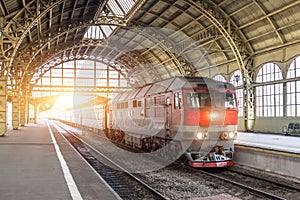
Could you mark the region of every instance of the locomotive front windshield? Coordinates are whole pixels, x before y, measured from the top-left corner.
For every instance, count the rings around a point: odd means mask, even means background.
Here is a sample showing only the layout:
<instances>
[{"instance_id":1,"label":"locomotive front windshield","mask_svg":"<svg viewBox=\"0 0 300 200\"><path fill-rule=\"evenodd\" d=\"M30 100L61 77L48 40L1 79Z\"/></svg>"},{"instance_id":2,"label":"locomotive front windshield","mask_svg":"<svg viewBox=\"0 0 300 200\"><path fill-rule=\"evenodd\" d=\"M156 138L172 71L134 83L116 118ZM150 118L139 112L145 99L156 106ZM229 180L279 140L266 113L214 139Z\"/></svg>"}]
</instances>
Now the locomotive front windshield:
<instances>
[{"instance_id":1,"label":"locomotive front windshield","mask_svg":"<svg viewBox=\"0 0 300 200\"><path fill-rule=\"evenodd\" d=\"M235 96L234 93L227 92L225 93L215 93L215 97L216 107L235 108L237 107Z\"/></svg>"},{"instance_id":2,"label":"locomotive front windshield","mask_svg":"<svg viewBox=\"0 0 300 200\"><path fill-rule=\"evenodd\" d=\"M209 93L190 92L189 92L187 94L186 92L187 105L188 107L193 108L198 108L202 107L211 106L211 98Z\"/></svg>"},{"instance_id":3,"label":"locomotive front windshield","mask_svg":"<svg viewBox=\"0 0 300 200\"><path fill-rule=\"evenodd\" d=\"M187 106L190 108L197 108L213 106L219 107L232 108L236 108L237 105L234 93L226 92L227 93L221 92L206 93L194 92L187 92L186 95ZM213 101L212 99L213 97Z\"/></svg>"}]
</instances>

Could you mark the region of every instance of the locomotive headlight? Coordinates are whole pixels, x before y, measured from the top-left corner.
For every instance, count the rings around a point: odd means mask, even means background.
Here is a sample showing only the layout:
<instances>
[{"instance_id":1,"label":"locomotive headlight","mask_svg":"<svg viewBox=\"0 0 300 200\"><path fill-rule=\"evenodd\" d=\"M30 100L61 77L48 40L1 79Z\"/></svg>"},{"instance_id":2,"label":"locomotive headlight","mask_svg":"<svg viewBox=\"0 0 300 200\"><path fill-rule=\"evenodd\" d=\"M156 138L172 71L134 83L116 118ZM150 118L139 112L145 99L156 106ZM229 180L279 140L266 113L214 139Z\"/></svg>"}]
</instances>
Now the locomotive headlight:
<instances>
[{"instance_id":1,"label":"locomotive headlight","mask_svg":"<svg viewBox=\"0 0 300 200\"><path fill-rule=\"evenodd\" d=\"M203 139L204 135L204 133L200 132L198 132L196 136L197 139L199 140Z\"/></svg>"},{"instance_id":2,"label":"locomotive headlight","mask_svg":"<svg viewBox=\"0 0 300 200\"><path fill-rule=\"evenodd\" d=\"M218 113L214 112L213 111L210 115L211 120L214 120L218 118L219 117Z\"/></svg>"},{"instance_id":3,"label":"locomotive headlight","mask_svg":"<svg viewBox=\"0 0 300 200\"><path fill-rule=\"evenodd\" d=\"M229 132L229 134L228 135L230 139L236 138L235 137L235 132Z\"/></svg>"},{"instance_id":4,"label":"locomotive headlight","mask_svg":"<svg viewBox=\"0 0 300 200\"><path fill-rule=\"evenodd\" d=\"M206 131L202 132L197 132L196 137L197 140L203 140L203 139L208 137L208 132L204 132Z\"/></svg>"}]
</instances>

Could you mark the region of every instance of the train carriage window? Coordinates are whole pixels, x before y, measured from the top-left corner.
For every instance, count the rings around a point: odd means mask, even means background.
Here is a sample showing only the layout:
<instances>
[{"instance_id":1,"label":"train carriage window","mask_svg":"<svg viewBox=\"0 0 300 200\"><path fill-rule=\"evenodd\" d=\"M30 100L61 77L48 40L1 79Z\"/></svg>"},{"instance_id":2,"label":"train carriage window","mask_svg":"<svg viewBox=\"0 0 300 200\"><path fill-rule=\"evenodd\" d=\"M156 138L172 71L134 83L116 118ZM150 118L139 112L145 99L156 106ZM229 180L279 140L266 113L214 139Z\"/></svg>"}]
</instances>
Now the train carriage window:
<instances>
[{"instance_id":1,"label":"train carriage window","mask_svg":"<svg viewBox=\"0 0 300 200\"><path fill-rule=\"evenodd\" d=\"M163 95L159 96L156 96L155 99L155 104L158 105L164 105L165 101L165 96Z\"/></svg>"},{"instance_id":2,"label":"train carriage window","mask_svg":"<svg viewBox=\"0 0 300 200\"><path fill-rule=\"evenodd\" d=\"M182 93L180 92L176 92L174 95L174 108L177 109L181 109L182 105Z\"/></svg>"},{"instance_id":3,"label":"train carriage window","mask_svg":"<svg viewBox=\"0 0 300 200\"><path fill-rule=\"evenodd\" d=\"M155 104L153 108L154 113L153 113L155 117L159 118L163 118L164 116L164 112L163 105L165 105L165 95L162 95L154 97L155 101Z\"/></svg>"},{"instance_id":4,"label":"train carriage window","mask_svg":"<svg viewBox=\"0 0 300 200\"><path fill-rule=\"evenodd\" d=\"M146 98L145 105L145 117L150 117L150 107L153 106L153 99L151 97L147 97L149 98Z\"/></svg>"},{"instance_id":5,"label":"train carriage window","mask_svg":"<svg viewBox=\"0 0 300 200\"><path fill-rule=\"evenodd\" d=\"M142 103L142 102L137 100L133 100L132 103L133 107L141 107Z\"/></svg>"},{"instance_id":6,"label":"train carriage window","mask_svg":"<svg viewBox=\"0 0 300 200\"><path fill-rule=\"evenodd\" d=\"M137 100L133 100L132 103L133 103L133 107L137 107Z\"/></svg>"}]
</instances>

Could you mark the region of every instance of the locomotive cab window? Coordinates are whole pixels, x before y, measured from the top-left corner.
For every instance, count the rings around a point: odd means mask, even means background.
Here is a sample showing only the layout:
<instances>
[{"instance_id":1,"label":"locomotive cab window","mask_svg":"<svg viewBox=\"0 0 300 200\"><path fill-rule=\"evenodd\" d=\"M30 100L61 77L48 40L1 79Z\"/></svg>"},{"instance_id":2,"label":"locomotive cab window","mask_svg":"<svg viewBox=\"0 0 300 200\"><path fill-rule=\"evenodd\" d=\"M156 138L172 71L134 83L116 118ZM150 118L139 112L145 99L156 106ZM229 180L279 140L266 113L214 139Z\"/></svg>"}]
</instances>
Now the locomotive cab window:
<instances>
[{"instance_id":1,"label":"locomotive cab window","mask_svg":"<svg viewBox=\"0 0 300 200\"><path fill-rule=\"evenodd\" d=\"M187 92L186 95L187 106L191 108L198 108L202 107L211 106L211 98L209 93L191 92Z\"/></svg>"},{"instance_id":2,"label":"locomotive cab window","mask_svg":"<svg viewBox=\"0 0 300 200\"><path fill-rule=\"evenodd\" d=\"M219 107L232 108L236 108L237 105L234 93L227 92L225 93L217 93L215 94L216 100L216 106Z\"/></svg>"}]
</instances>

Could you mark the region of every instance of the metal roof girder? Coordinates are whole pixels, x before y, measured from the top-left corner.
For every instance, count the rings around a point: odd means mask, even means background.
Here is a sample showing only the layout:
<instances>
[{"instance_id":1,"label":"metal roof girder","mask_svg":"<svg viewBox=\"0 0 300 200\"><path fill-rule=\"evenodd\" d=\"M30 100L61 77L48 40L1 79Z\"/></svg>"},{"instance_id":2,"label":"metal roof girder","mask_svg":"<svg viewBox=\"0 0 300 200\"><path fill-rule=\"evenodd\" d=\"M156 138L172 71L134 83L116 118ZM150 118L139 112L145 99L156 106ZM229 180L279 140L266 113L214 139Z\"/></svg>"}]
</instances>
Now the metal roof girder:
<instances>
[{"instance_id":1,"label":"metal roof girder","mask_svg":"<svg viewBox=\"0 0 300 200\"><path fill-rule=\"evenodd\" d=\"M244 58L241 54L239 50L240 50L240 48L233 38L231 33L233 32L229 33L227 27L228 25L225 20L221 15L219 12L218 14L214 8L214 7L206 2L195 0L188 0L189 3L201 11L202 11L205 16L211 21L223 36L229 45L231 49L232 50L237 62L240 69L245 71L246 70L244 62Z\"/></svg>"},{"instance_id":2,"label":"metal roof girder","mask_svg":"<svg viewBox=\"0 0 300 200\"><path fill-rule=\"evenodd\" d=\"M42 17L48 13L50 9L52 9L64 1L62 0L56 0L54 3L52 0L52 2L46 5L47 4L41 4L40 8L39 12L34 13L36 14L36 15L33 21L28 25L21 28L22 33L14 47L13 52L11 56L9 65L11 65L13 62L15 56L23 40L32 27L34 27L36 24L41 18ZM37 1L33 0L27 4L28 6ZM22 9L24 13L27 9ZM18 17L20 16L18 15L17 15ZM20 14L22 13L17 13ZM43 7L44 6L46 7Z\"/></svg>"}]
</instances>

